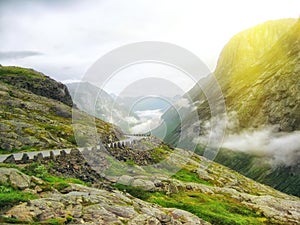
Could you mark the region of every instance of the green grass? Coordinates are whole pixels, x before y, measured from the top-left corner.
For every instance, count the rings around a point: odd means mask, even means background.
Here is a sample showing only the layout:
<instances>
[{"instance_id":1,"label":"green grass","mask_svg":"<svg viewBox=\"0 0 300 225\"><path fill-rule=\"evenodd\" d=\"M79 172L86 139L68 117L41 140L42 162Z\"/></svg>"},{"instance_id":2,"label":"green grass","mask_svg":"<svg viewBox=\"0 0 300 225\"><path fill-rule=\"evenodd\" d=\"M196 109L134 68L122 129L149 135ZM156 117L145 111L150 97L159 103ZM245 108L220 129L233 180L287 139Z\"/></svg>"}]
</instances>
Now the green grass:
<instances>
[{"instance_id":1,"label":"green grass","mask_svg":"<svg viewBox=\"0 0 300 225\"><path fill-rule=\"evenodd\" d=\"M39 225L62 225L70 223L72 221L70 217L64 218L57 218L49 219L45 221L36 222L22 221L18 219L14 218L9 218L1 216L0 217L0 223L2 224L6 223L11 224L22 224Z\"/></svg>"},{"instance_id":2,"label":"green grass","mask_svg":"<svg viewBox=\"0 0 300 225\"><path fill-rule=\"evenodd\" d=\"M172 178L185 182L191 182L203 184L211 186L213 186L213 183L210 182L205 180L201 179L197 173L189 171L189 170L182 168L184 169L179 170L176 174L172 176Z\"/></svg>"},{"instance_id":3,"label":"green grass","mask_svg":"<svg viewBox=\"0 0 300 225\"><path fill-rule=\"evenodd\" d=\"M40 150L35 147L26 145L24 146L23 146L19 148L14 148L11 150L10 151L3 149L0 148L0 154L9 154L21 152L27 152L36 151Z\"/></svg>"},{"instance_id":4,"label":"green grass","mask_svg":"<svg viewBox=\"0 0 300 225\"><path fill-rule=\"evenodd\" d=\"M160 146L155 148L151 150L151 157L155 163L158 163L167 158L172 150L166 145L160 145Z\"/></svg>"},{"instance_id":5,"label":"green grass","mask_svg":"<svg viewBox=\"0 0 300 225\"><path fill-rule=\"evenodd\" d=\"M128 159L125 161L126 165L131 166L135 166L136 165L134 161L135 160L129 159Z\"/></svg>"},{"instance_id":6,"label":"green grass","mask_svg":"<svg viewBox=\"0 0 300 225\"><path fill-rule=\"evenodd\" d=\"M15 164L1 163L0 164L0 168L12 168L19 169L19 167Z\"/></svg>"},{"instance_id":7,"label":"green grass","mask_svg":"<svg viewBox=\"0 0 300 225\"><path fill-rule=\"evenodd\" d=\"M4 67L0 67L0 78L1 76L12 75L22 75L31 78L37 78L44 79L46 78L39 73L31 69L18 67L10 66L6 66Z\"/></svg>"},{"instance_id":8,"label":"green grass","mask_svg":"<svg viewBox=\"0 0 300 225\"><path fill-rule=\"evenodd\" d=\"M125 164L120 161L119 161L114 158L110 156L107 156L106 159L109 163L110 165L108 169L103 172L107 175L114 176L119 176L124 174L124 170L126 169L128 165Z\"/></svg>"},{"instance_id":9,"label":"green grass","mask_svg":"<svg viewBox=\"0 0 300 225\"><path fill-rule=\"evenodd\" d=\"M135 197L140 198L138 199L146 200L151 197L151 194L152 196L154 192L155 193L159 194L161 192L156 192L146 191L139 187L135 187L121 184L119 183L117 183L113 185L113 186L120 190L128 193Z\"/></svg>"},{"instance_id":10,"label":"green grass","mask_svg":"<svg viewBox=\"0 0 300 225\"><path fill-rule=\"evenodd\" d=\"M239 225L248 224L263 224L264 218L257 214L252 210L231 199L227 199L222 196L213 195L209 195L197 192L180 192L182 193L172 194L170 196L159 194L153 194L147 201L158 204L164 207L173 207L181 209L188 211L209 222L216 225L230 225L241 224Z\"/></svg>"},{"instance_id":11,"label":"green grass","mask_svg":"<svg viewBox=\"0 0 300 225\"><path fill-rule=\"evenodd\" d=\"M50 175L46 167L37 163L32 163L22 169L22 173L23 172L29 175L38 177L45 181L46 183L42 186L43 190L51 190L52 187L60 191L70 186L70 183L79 184L87 186L88 184L78 179L72 178L67 178L55 176Z\"/></svg>"},{"instance_id":12,"label":"green grass","mask_svg":"<svg viewBox=\"0 0 300 225\"><path fill-rule=\"evenodd\" d=\"M160 205L160 206L170 208L176 208L188 211L201 218L215 225L245 225L251 224L256 225L263 224L268 220L262 216L254 211L254 210L243 205L236 200L226 196L217 194L211 195L192 191L188 191L176 193L169 195L162 192L154 192L146 191L140 188L118 184L116 184L115 187L132 195L143 200Z\"/></svg>"},{"instance_id":13,"label":"green grass","mask_svg":"<svg viewBox=\"0 0 300 225\"><path fill-rule=\"evenodd\" d=\"M19 203L20 202L25 202L31 199L34 199L38 197L30 193L23 192L19 190L13 188L9 186L4 185L0 185L0 208L3 208L10 207Z\"/></svg>"}]
</instances>

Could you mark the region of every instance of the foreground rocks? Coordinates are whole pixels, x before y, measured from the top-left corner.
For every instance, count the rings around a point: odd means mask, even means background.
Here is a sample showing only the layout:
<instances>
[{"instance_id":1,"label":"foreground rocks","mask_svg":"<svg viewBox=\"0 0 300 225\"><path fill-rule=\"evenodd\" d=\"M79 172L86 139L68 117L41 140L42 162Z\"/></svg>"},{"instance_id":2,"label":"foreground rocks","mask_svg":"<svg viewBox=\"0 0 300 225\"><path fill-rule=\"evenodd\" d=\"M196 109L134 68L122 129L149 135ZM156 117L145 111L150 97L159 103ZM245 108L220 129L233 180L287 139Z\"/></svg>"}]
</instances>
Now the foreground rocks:
<instances>
[{"instance_id":1,"label":"foreground rocks","mask_svg":"<svg viewBox=\"0 0 300 225\"><path fill-rule=\"evenodd\" d=\"M32 176L32 177L25 174L14 168L0 168L0 184L5 185L11 186L15 188L17 188L21 190L25 190L26 188L33 187L37 184L35 183L41 183L42 181L38 178Z\"/></svg>"},{"instance_id":2,"label":"foreground rocks","mask_svg":"<svg viewBox=\"0 0 300 225\"><path fill-rule=\"evenodd\" d=\"M147 203L122 192L115 190L111 192L103 190L87 187L81 185L71 184L72 185L64 190L64 194L57 192L51 192L42 198L28 201L12 208L4 214L7 217L16 218L22 221L32 222L37 219L43 221L54 218L59 218L71 221L72 224L127 224L131 225L142 224L166 224L164 225L183 224L189 225L203 224L207 225L210 224L190 213L182 210L171 208L166 209L153 204Z\"/></svg>"},{"instance_id":3,"label":"foreground rocks","mask_svg":"<svg viewBox=\"0 0 300 225\"><path fill-rule=\"evenodd\" d=\"M162 174L155 174L143 175L139 174L133 175L123 175L116 178L110 178L112 182L116 181L121 184L140 188L146 191L157 191L169 194L176 193L182 193L192 191L214 196L221 196L232 199L254 210L258 213L261 214L273 224L299 224L300 218L300 199L297 197L291 196L278 191L267 186L256 182L237 173L225 167L199 156L194 155L187 160L188 155L189 154L183 151L177 150L173 160L177 163L184 161L186 166L203 180L209 182L214 185L209 185L191 182L184 182Z\"/></svg>"},{"instance_id":4,"label":"foreground rocks","mask_svg":"<svg viewBox=\"0 0 300 225\"><path fill-rule=\"evenodd\" d=\"M90 167L86 163L78 151L73 150L71 154L56 157L54 161L42 161L51 164L51 171L56 175L66 175L70 177L85 178L92 183L94 188L75 184L71 184L60 188L43 188L43 181L33 176L29 176L14 168L0 168L1 183L38 195L40 198L22 203L6 210L3 216L29 222L38 221L43 222L53 219L59 220L61 224L65 223L76 224L164 224L209 224L191 213L178 209L161 207L155 204L151 204L136 198L126 192L130 192L137 197L125 185L135 188L142 193L151 193L158 192L166 198L171 197L177 201L176 196L181 195L190 197L199 192L209 200L218 198L219 204L230 202L241 207L245 207L269 223L274 224L299 224L300 218L300 202L299 198L287 195L245 177L225 167L201 157L182 150L175 149L171 157L165 161L169 168L182 168L185 174L198 177L200 184L196 179L192 182L183 180L179 177L170 176L160 165L150 168L146 166L130 165L130 171L125 171L120 175L109 173L109 176L100 176ZM116 190L116 185L124 185L124 192ZM192 206L197 207L197 202Z\"/></svg>"}]
</instances>

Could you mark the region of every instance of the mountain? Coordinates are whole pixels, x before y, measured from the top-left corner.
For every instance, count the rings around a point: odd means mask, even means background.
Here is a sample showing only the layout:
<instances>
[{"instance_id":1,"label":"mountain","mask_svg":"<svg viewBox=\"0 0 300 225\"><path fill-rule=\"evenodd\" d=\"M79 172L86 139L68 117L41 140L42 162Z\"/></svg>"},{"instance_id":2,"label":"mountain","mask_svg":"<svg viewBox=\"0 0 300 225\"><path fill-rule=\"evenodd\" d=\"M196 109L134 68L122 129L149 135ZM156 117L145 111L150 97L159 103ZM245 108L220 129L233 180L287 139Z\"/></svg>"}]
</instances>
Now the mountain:
<instances>
[{"instance_id":1,"label":"mountain","mask_svg":"<svg viewBox=\"0 0 300 225\"><path fill-rule=\"evenodd\" d=\"M253 28L245 31L235 36L226 46L221 53L216 70L214 74L219 82L225 97L227 110L237 112L240 128L258 127L269 124L272 125L278 125L278 129L282 131L291 131L300 129L300 91L299 66L300 58L299 54L300 50L300 20L289 19L285 20L271 21Z\"/></svg>"},{"instance_id":2,"label":"mountain","mask_svg":"<svg viewBox=\"0 0 300 225\"><path fill-rule=\"evenodd\" d=\"M0 66L0 81L7 84L12 85L17 88L25 89L37 95L38 95L55 100L57 100L67 105L72 107L73 103L70 95L66 86L61 83L57 82L49 77L43 74L32 69L27 69L18 67L14 67L6 66L8 67Z\"/></svg>"},{"instance_id":3,"label":"mountain","mask_svg":"<svg viewBox=\"0 0 300 225\"><path fill-rule=\"evenodd\" d=\"M201 224L205 225L214 224L230 225L235 224L297 224L300 219L299 198L282 193L272 188L254 181L226 167L185 150L171 148L160 140L151 136L140 136L128 145L116 145L103 149L103 146L82 151L74 148L68 153L62 151L57 155L41 156L30 159L22 159L0 164L0 224L7 224L162 224ZM72 118L76 121L74 126L81 131L82 138L93 135L88 122L94 119L99 136L103 139L116 140L123 135L116 126L90 116L77 108L65 103L66 99L70 99L70 95L65 91L61 99L55 94L61 92L50 85L44 87L42 96L34 87L40 90L39 80L46 82L67 91L65 86L41 74L29 69L13 67L0 67L4 71L0 74L5 81L0 81L1 121L1 139L2 152L13 151L75 147L74 134L72 130ZM18 83L6 78L17 76L19 81L26 80L27 85L20 87ZM96 145L96 142L88 142L89 145Z\"/></svg>"},{"instance_id":4,"label":"mountain","mask_svg":"<svg viewBox=\"0 0 300 225\"><path fill-rule=\"evenodd\" d=\"M202 80L186 94L192 98L197 109L200 121L200 129L199 134L203 142L196 150L202 155L206 145L205 141L208 137L211 129L217 131L223 124L227 124L226 134L224 138L224 148L220 150L215 160L236 170L250 177L270 185L288 193L300 196L299 144L296 140L300 129L300 81L299 77L300 69L300 19L284 19L264 23L239 33L233 37L221 52L216 69L213 74ZM182 121L174 120L172 126L165 139L174 145L182 133L181 123L193 126L189 114ZM224 97L227 113L227 118L221 111L212 117L210 107L218 108L219 104ZM170 121L175 117L168 110L163 117ZM218 94L215 79L222 90L223 97ZM215 101L209 103L206 96L214 96ZM217 121L211 127L212 121Z\"/></svg>"},{"instance_id":5,"label":"mountain","mask_svg":"<svg viewBox=\"0 0 300 225\"><path fill-rule=\"evenodd\" d=\"M66 86L34 70L25 68L0 66L0 114L1 118L0 129L0 144L1 152L6 153L10 152L61 148L69 148L77 146L76 142L76 138L81 142L90 142L91 139L86 138L88 132L92 132L91 128L83 122L89 118L89 116L75 108L73 112L82 117L82 123L75 124L80 130L80 126L85 133L80 134L75 138L73 130L72 115L72 108L73 102ZM95 124L99 135L104 139L108 139L110 136L117 139L114 129L120 133L117 135L121 136L121 132L112 125L100 120L96 120ZM96 144L94 143L85 143L88 144Z\"/></svg>"},{"instance_id":6,"label":"mountain","mask_svg":"<svg viewBox=\"0 0 300 225\"><path fill-rule=\"evenodd\" d=\"M161 98L153 96L147 96L146 98L142 96L118 96L109 94L100 88L88 82L78 82L76 83L70 83L66 84L74 102L78 108L105 121L108 121L118 126L126 133L144 133L144 130L149 127L148 121L150 116L152 117L152 121L160 121L159 115L163 113L175 100L179 98L178 96ZM157 122L152 124L154 126L159 123Z\"/></svg>"},{"instance_id":7,"label":"mountain","mask_svg":"<svg viewBox=\"0 0 300 225\"><path fill-rule=\"evenodd\" d=\"M120 103L118 97L117 100L103 90L92 84L88 82L78 82L76 83L70 83L66 84L69 90L71 95L74 102L78 107L80 109L105 121L108 121L119 126L124 132L129 133L130 121L127 117L133 117L134 119L138 119L138 116L134 112L130 112L130 109L127 104Z\"/></svg>"}]
</instances>

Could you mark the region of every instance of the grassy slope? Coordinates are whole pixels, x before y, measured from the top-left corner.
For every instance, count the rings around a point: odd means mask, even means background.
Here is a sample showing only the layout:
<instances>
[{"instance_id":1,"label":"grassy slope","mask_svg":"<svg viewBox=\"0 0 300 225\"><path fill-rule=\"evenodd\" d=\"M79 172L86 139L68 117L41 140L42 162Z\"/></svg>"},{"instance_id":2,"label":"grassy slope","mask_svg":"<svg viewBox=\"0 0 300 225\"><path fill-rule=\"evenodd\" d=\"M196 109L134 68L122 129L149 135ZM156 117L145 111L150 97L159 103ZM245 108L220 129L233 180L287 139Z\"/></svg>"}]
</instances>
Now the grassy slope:
<instances>
[{"instance_id":1,"label":"grassy slope","mask_svg":"<svg viewBox=\"0 0 300 225\"><path fill-rule=\"evenodd\" d=\"M128 186L117 183L112 186L129 193L134 196L148 202L157 204L163 207L172 208L179 208L190 212L205 220L217 225L246 224L280 224L279 220L272 218L268 218L257 205L245 204L245 198L264 196L272 196L278 198L295 201L296 199L281 193L271 188L257 183L223 166L193 154L188 162L184 164L178 172L170 177L163 175L161 171L146 171L138 178L148 180L156 180L155 176L161 177L163 185L170 185L167 189L145 190L140 187ZM40 178L45 182L40 186L43 191L48 191L54 188L59 191L63 191L71 183L89 185L77 179L57 177L49 174L47 170L51 163L45 166L34 163L26 166L6 165L2 164L1 166L17 168L27 175L33 175ZM6 186L0 187L0 191L4 190L2 194L0 192L0 204L13 205L39 196L29 195L24 196L24 192ZM182 164L182 157L186 159L185 152L180 151L175 153L179 159L169 162ZM165 148L161 148L157 151L161 157L160 160L164 159L164 155L168 153L169 149ZM141 168L132 162L131 166L132 170ZM0 222L10 222L6 219L0 217ZM55 221L59 224L63 224L65 221ZM193 189L198 185L200 185L201 189ZM6 193L11 193L8 197L4 197ZM118 177L124 174L121 170ZM193 188L186 188L189 186Z\"/></svg>"},{"instance_id":2,"label":"grassy slope","mask_svg":"<svg viewBox=\"0 0 300 225\"><path fill-rule=\"evenodd\" d=\"M0 80L0 119L1 123L0 130L1 135L0 140L0 147L1 153L7 153L8 150L13 151L36 150L56 148L66 148L76 146L76 141L74 135L72 124L72 107L57 100L35 94L28 90L21 88L15 86L13 82L9 83ZM4 74L12 73L16 76L29 77L28 82L32 82L33 87L35 84L33 79L40 79L48 79L39 73L29 69L10 67L1 67L1 76L9 76ZM95 144L92 138L88 139L87 137L92 134L92 130L86 122L91 120L89 116L75 109L75 111L81 118L76 125L82 132L77 135L82 143L87 142L90 144ZM98 134L104 139L108 139L110 134L116 140L115 130L120 135L122 134L110 124L96 119L95 122ZM7 143L9 146L7 149Z\"/></svg>"}]
</instances>

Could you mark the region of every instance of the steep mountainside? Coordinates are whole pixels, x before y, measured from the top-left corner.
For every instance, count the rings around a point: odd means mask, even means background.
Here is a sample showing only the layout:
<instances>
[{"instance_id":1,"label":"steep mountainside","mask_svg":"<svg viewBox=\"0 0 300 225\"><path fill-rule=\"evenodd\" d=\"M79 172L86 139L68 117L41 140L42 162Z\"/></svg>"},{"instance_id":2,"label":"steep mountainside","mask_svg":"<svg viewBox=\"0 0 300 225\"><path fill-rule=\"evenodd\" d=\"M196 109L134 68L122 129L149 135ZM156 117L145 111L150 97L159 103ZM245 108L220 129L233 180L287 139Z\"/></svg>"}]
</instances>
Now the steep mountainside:
<instances>
[{"instance_id":1,"label":"steep mountainside","mask_svg":"<svg viewBox=\"0 0 300 225\"><path fill-rule=\"evenodd\" d=\"M0 66L0 110L0 146L1 152L6 153L10 151L17 151L61 148L67 148L76 146L76 142L73 131L72 122L72 99L65 85L61 84L42 74L31 69L20 68L16 67L8 67ZM104 139L108 139L110 136L115 139L114 127L110 124L96 119L97 130L100 136ZM82 128L82 138L79 134L79 139L85 139L89 132L93 132L85 123L85 119L89 115L76 110L82 117L82 124L76 125ZM86 143L89 144L96 144L94 143ZM117 128L115 131L119 132Z\"/></svg>"},{"instance_id":2,"label":"steep mountainside","mask_svg":"<svg viewBox=\"0 0 300 225\"><path fill-rule=\"evenodd\" d=\"M228 112L235 112L237 116L238 122L237 130L241 128L256 128L268 125L278 125L280 131L291 131L300 129L300 95L300 81L299 77L300 69L300 20L292 19L271 21L242 32L233 37L224 48L219 58L216 70L212 76L215 76L222 90ZM195 101L202 102L198 106L198 112L201 118L207 119L210 118L210 113L204 93L196 85L189 93ZM212 79L207 78L203 86L203 80L200 81L206 92L214 93L214 84Z\"/></svg>"},{"instance_id":3,"label":"steep mountainside","mask_svg":"<svg viewBox=\"0 0 300 225\"><path fill-rule=\"evenodd\" d=\"M300 129L300 81L299 77L300 71L300 20L292 20L287 20L271 21L253 28L245 31L235 36L226 46L222 52L219 59L217 68L214 74L219 82L226 100L227 111L236 111L241 128L258 127L268 124L279 125L279 129L283 131L291 131Z\"/></svg>"},{"instance_id":4,"label":"steep mountainside","mask_svg":"<svg viewBox=\"0 0 300 225\"><path fill-rule=\"evenodd\" d=\"M219 114L218 121L228 121L227 134L246 134L240 137L241 141L248 136L246 131L260 130L270 126L275 130L273 136L269 140L300 130L300 19L285 19L265 23L249 29L234 36L224 48L219 58L217 68L213 74L199 82L203 90L196 86L188 93L193 99L197 108L201 127L199 134L207 137L210 129L218 129L218 127L209 127L211 119L211 111L205 93L218 97L212 77L216 78L222 90L229 118L225 118ZM263 152L264 146L256 146L249 155L248 160L240 156L244 155L239 152L230 152L230 150L221 150L216 160L249 176L279 189L300 196L300 176L299 163L289 165L281 164L275 167L268 162L273 158L272 151L281 151L278 155L290 154L294 158L294 162L299 162L299 147L292 152L288 152L289 146L296 146L293 140L286 148L282 147L278 150L278 145L285 145L278 142L277 146L271 146L269 150L269 156L265 156ZM175 144L181 132L179 123L172 125L173 129L168 134L166 140ZM188 115L183 123L190 124ZM170 119L167 111L163 117ZM255 139L251 142L259 142L259 139ZM218 98L213 104L218 105Z\"/></svg>"}]
</instances>

